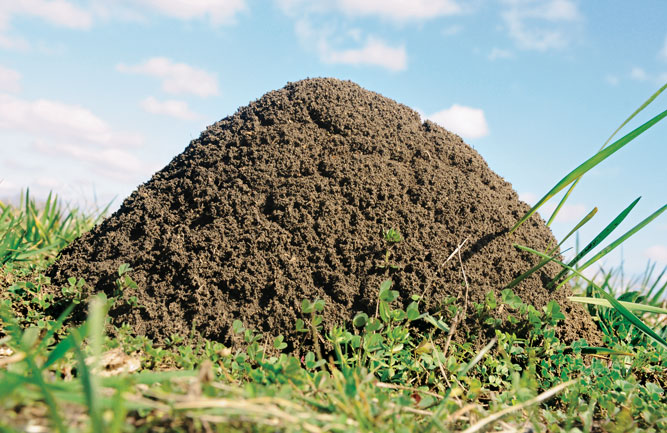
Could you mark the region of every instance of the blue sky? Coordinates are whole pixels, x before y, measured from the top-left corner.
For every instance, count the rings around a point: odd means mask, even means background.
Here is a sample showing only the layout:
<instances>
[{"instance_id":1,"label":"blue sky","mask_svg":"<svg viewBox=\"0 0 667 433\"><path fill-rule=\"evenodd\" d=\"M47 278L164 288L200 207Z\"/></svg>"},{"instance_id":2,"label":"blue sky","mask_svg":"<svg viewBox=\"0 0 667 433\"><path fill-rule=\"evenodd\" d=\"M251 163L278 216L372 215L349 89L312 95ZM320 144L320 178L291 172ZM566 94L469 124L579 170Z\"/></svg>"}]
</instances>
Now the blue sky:
<instances>
[{"instance_id":1,"label":"blue sky","mask_svg":"<svg viewBox=\"0 0 667 433\"><path fill-rule=\"evenodd\" d=\"M586 2L573 0L142 0L0 0L0 199L11 199L27 187L42 198L52 189L73 206L104 204L115 197L114 208L138 185L185 148L209 124L234 113L237 108L286 83L308 77L327 76L348 79L409 106L460 135L484 156L492 169L508 180L527 202L538 199L565 174L594 153L617 126L667 80L667 3L663 0ZM560 237L595 205L599 213L581 234L582 243L588 240L636 197L644 197L613 239L666 203L667 122L661 123L584 177L553 229ZM623 245L626 274L640 273L649 259L667 265L667 217L663 216ZM663 95L629 127L635 127L666 108L667 95ZM606 260L607 267L621 262L620 250Z\"/></svg>"}]
</instances>

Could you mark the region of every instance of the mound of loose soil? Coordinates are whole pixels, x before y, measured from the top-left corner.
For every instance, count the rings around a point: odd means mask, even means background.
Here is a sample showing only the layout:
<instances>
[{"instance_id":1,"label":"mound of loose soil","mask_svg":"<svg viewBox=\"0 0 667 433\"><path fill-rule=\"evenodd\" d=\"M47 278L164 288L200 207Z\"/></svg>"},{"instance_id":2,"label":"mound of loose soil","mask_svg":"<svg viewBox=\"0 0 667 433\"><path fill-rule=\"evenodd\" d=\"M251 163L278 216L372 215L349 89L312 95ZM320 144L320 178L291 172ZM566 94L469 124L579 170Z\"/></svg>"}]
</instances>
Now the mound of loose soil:
<instances>
[{"instance_id":1,"label":"mound of loose soil","mask_svg":"<svg viewBox=\"0 0 667 433\"><path fill-rule=\"evenodd\" d=\"M536 263L536 258L511 247L513 241L542 250L555 241L540 217L534 217L509 239L507 231L528 209L508 183L491 171L480 155L457 136L428 121L423 124L415 111L355 84L334 79L307 79L270 93L210 127L160 171L128 197L117 212L62 251L60 259L48 270L53 282L64 285L67 277L79 276L87 280L86 290L112 293L120 264L129 263L139 288L125 290L124 297L136 296L144 309L120 305L110 311L116 325L127 321L137 332L160 340L173 333L186 334L194 328L206 337L232 344L231 323L238 318L247 326L273 335L284 334L297 349L300 343L294 328L302 299L325 299L325 324L341 323L360 311L375 313L379 284L390 276L404 303L413 294L425 294L432 309L447 295L463 298L464 288L458 259L442 264L463 240L462 258L470 288L469 301L482 302L489 290L498 293L512 279ZM559 271L553 263L514 289L521 298L541 309L551 298L559 301L567 317L559 333L565 341L585 337L590 342L597 341L596 328L584 310L566 301L567 291L549 293L544 284ZM399 229L404 240L391 247L390 263L400 268L384 267L387 247L382 235L389 228ZM484 343L489 330L469 316L459 331L479 336Z\"/></svg>"}]
</instances>

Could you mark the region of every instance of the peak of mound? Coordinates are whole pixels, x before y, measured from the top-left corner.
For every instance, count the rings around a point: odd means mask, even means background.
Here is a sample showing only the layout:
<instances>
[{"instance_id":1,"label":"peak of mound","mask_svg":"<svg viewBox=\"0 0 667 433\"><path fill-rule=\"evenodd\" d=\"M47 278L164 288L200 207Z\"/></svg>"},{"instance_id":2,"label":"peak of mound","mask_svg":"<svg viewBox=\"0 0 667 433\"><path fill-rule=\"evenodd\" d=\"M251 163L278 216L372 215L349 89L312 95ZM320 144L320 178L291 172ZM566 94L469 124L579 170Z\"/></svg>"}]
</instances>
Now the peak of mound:
<instances>
[{"instance_id":1,"label":"peak of mound","mask_svg":"<svg viewBox=\"0 0 667 433\"><path fill-rule=\"evenodd\" d=\"M141 309L118 304L110 313L115 323L129 323L136 332L161 340L173 333L186 334L194 328L205 337L232 344L231 325L236 318L251 327L273 335L284 334L295 348L301 343L294 329L302 299L325 299L325 323L330 325L350 319L356 312L374 313L380 282L390 277L404 301L414 294L424 294L429 308L435 308L445 296L463 297L461 270L457 260L445 261L463 240L462 258L470 289L469 301L482 302L488 291L498 292L512 279L536 263L536 258L513 248L506 232L528 208L507 183L490 169L480 155L457 136L428 121L423 124L415 111L355 84L334 79L306 79L271 92L211 126L146 183L137 188L114 215L67 247L48 272L55 284L63 284L70 275L84 277L87 291L112 293L120 264L129 263L138 288L126 290L123 296L137 296ZM596 329L584 309L567 302L565 289L551 294L544 284L559 271L552 263L514 289L523 300L540 308L553 298L559 302L568 318L558 331L566 341L586 337L590 343L598 340ZM535 216L519 229L511 241L543 250L556 242L542 220ZM384 265L388 246L381 234L391 228L399 230L404 240L390 247L389 261L399 269ZM485 339L492 331L470 318L459 330Z\"/></svg>"}]
</instances>

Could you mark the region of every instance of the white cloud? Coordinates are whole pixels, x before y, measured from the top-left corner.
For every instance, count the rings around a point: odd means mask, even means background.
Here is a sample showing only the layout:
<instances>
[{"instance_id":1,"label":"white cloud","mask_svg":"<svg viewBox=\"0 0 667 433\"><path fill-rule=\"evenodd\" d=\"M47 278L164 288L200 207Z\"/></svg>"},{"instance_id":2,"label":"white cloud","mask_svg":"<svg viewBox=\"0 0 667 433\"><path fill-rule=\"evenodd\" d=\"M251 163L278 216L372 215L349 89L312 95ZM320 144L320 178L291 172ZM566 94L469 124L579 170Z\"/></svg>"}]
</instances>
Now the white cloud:
<instances>
[{"instance_id":1,"label":"white cloud","mask_svg":"<svg viewBox=\"0 0 667 433\"><path fill-rule=\"evenodd\" d=\"M573 23L581 20L581 15L575 3L570 0L503 0L506 7L505 11L501 14L510 36L517 44L519 48L528 50L545 51L552 49L564 48L570 42L570 37L573 32L571 28L564 28L564 25Z\"/></svg>"},{"instance_id":2,"label":"white cloud","mask_svg":"<svg viewBox=\"0 0 667 433\"><path fill-rule=\"evenodd\" d=\"M584 269L580 271L585 277L597 284L600 285L605 281L605 277L604 266L596 262L595 264ZM570 257L567 258L571 259L574 258L574 254Z\"/></svg>"},{"instance_id":3,"label":"white cloud","mask_svg":"<svg viewBox=\"0 0 667 433\"><path fill-rule=\"evenodd\" d=\"M561 208L554 222L565 223L579 222L590 210L585 204L570 204L566 203ZM538 211L545 220L551 216L557 206L557 202L550 201L541 206ZM519 194L519 199L531 206L535 205L541 197L531 192L523 192Z\"/></svg>"},{"instance_id":4,"label":"white cloud","mask_svg":"<svg viewBox=\"0 0 667 433\"><path fill-rule=\"evenodd\" d=\"M483 110L454 104L450 108L439 111L428 116L429 119L445 128L466 138L479 138L488 135L489 131Z\"/></svg>"},{"instance_id":5,"label":"white cloud","mask_svg":"<svg viewBox=\"0 0 667 433\"><path fill-rule=\"evenodd\" d=\"M37 152L58 158L75 159L77 164L82 163L91 166L98 173L127 182L127 174L137 174L144 173L148 167L138 159L133 149L143 144L143 137L137 134L118 132L114 130L103 120L84 107L44 99L28 100L5 94L0 94L0 132L26 137L23 145L27 153L33 155Z\"/></svg>"},{"instance_id":6,"label":"white cloud","mask_svg":"<svg viewBox=\"0 0 667 433\"><path fill-rule=\"evenodd\" d=\"M667 36L665 36L665 38L663 46L660 50L658 54L658 57L663 60L666 61L667 61Z\"/></svg>"},{"instance_id":7,"label":"white cloud","mask_svg":"<svg viewBox=\"0 0 667 433\"><path fill-rule=\"evenodd\" d=\"M605 76L605 80L609 85L613 86L617 86L618 85L620 81L618 77L614 75L610 74L608 74Z\"/></svg>"},{"instance_id":8,"label":"white cloud","mask_svg":"<svg viewBox=\"0 0 667 433\"><path fill-rule=\"evenodd\" d=\"M634 67L630 70L629 77L635 81L644 82L649 81L654 83L660 86L664 85L667 81L667 72L659 73L651 73L640 67Z\"/></svg>"},{"instance_id":9,"label":"white cloud","mask_svg":"<svg viewBox=\"0 0 667 433\"><path fill-rule=\"evenodd\" d=\"M20 82L21 78L21 74L14 70L0 66L0 91L15 92L20 91L21 87Z\"/></svg>"},{"instance_id":10,"label":"white cloud","mask_svg":"<svg viewBox=\"0 0 667 433\"><path fill-rule=\"evenodd\" d=\"M82 107L44 99L31 101L0 93L0 129L20 132L43 138L56 139L66 141L70 140L87 142L105 146L135 146L141 144L142 139L138 135L118 133L112 130L108 124L88 110Z\"/></svg>"},{"instance_id":11,"label":"white cloud","mask_svg":"<svg viewBox=\"0 0 667 433\"><path fill-rule=\"evenodd\" d=\"M145 166L135 154L125 149L117 148L98 148L82 144L62 143L38 141L33 143L33 148L37 151L57 157L68 157L88 164L103 172L106 176L113 177L122 176L123 173L137 174L145 171Z\"/></svg>"},{"instance_id":12,"label":"white cloud","mask_svg":"<svg viewBox=\"0 0 667 433\"><path fill-rule=\"evenodd\" d=\"M377 17L398 22L427 20L443 16L448 16L462 13L465 9L455 0L331 0L323 1L301 0L275 0L278 6L286 13L290 15L302 15L310 13L329 14L333 12L340 12L351 17Z\"/></svg>"},{"instance_id":13,"label":"white cloud","mask_svg":"<svg viewBox=\"0 0 667 433\"><path fill-rule=\"evenodd\" d=\"M667 245L654 245L645 250L644 255L653 261L664 264L667 264Z\"/></svg>"},{"instance_id":14,"label":"white cloud","mask_svg":"<svg viewBox=\"0 0 667 433\"><path fill-rule=\"evenodd\" d=\"M554 222L565 223L575 223L580 221L590 210L583 204L569 204L565 203L561 208ZM545 218L549 218L555 209L556 203L548 203L541 209Z\"/></svg>"},{"instance_id":15,"label":"white cloud","mask_svg":"<svg viewBox=\"0 0 667 433\"><path fill-rule=\"evenodd\" d=\"M631 70L630 74L631 78L636 80L639 81L644 81L648 79L648 76L644 69L639 67L633 67Z\"/></svg>"},{"instance_id":16,"label":"white cloud","mask_svg":"<svg viewBox=\"0 0 667 433\"><path fill-rule=\"evenodd\" d=\"M388 45L383 41L370 36L363 47L343 50L334 50L325 45L321 46L320 56L324 62L338 64L379 66L394 71L406 70L407 66L407 54L404 46L392 47Z\"/></svg>"},{"instance_id":17,"label":"white cloud","mask_svg":"<svg viewBox=\"0 0 667 433\"><path fill-rule=\"evenodd\" d=\"M162 79L162 88L165 92L173 94L194 94L203 97L218 95L218 88L217 79L214 74L208 72L202 69L193 67L184 63L176 63L170 59L162 57L154 57L141 64L133 66L122 64L118 64L116 68L119 72L141 74Z\"/></svg>"},{"instance_id":18,"label":"white cloud","mask_svg":"<svg viewBox=\"0 0 667 433\"><path fill-rule=\"evenodd\" d=\"M357 0L338 0L336 3L337 8L347 15L354 16L376 16L393 20L398 21L431 19L437 17L458 14L462 12L462 8L456 1L450 0L365 0L361 1Z\"/></svg>"},{"instance_id":19,"label":"white cloud","mask_svg":"<svg viewBox=\"0 0 667 433\"><path fill-rule=\"evenodd\" d=\"M7 29L11 20L14 16L29 16L36 17L57 26L75 29L89 29L93 23L93 16L89 11L85 10L69 1L61 0L12 0L0 2L0 29Z\"/></svg>"},{"instance_id":20,"label":"white cloud","mask_svg":"<svg viewBox=\"0 0 667 433\"><path fill-rule=\"evenodd\" d=\"M514 56L512 52L508 50L499 49L494 47L488 56L488 59L491 60L502 59L506 59L513 58Z\"/></svg>"},{"instance_id":21,"label":"white cloud","mask_svg":"<svg viewBox=\"0 0 667 433\"><path fill-rule=\"evenodd\" d=\"M241 12L247 9L245 0L140 0L141 3L165 15L178 19L185 20L200 19L208 16L213 24L221 24L231 22L237 13Z\"/></svg>"},{"instance_id":22,"label":"white cloud","mask_svg":"<svg viewBox=\"0 0 667 433\"><path fill-rule=\"evenodd\" d=\"M153 97L146 97L141 103L141 107L146 111L153 114L165 115L168 116L186 120L190 120L197 119L199 116L189 109L187 102L178 100L170 100L160 101Z\"/></svg>"},{"instance_id":23,"label":"white cloud","mask_svg":"<svg viewBox=\"0 0 667 433\"><path fill-rule=\"evenodd\" d=\"M0 178L0 194L4 196L10 194L14 194L20 188L19 185L1 177Z\"/></svg>"},{"instance_id":24,"label":"white cloud","mask_svg":"<svg viewBox=\"0 0 667 433\"><path fill-rule=\"evenodd\" d=\"M447 27L442 30L441 33L444 36L452 36L458 34L463 31L464 27L460 25L454 25Z\"/></svg>"},{"instance_id":25,"label":"white cloud","mask_svg":"<svg viewBox=\"0 0 667 433\"><path fill-rule=\"evenodd\" d=\"M338 31L330 26L322 25L315 28L308 19L298 19L295 25L295 31L299 39L304 46L314 50L318 53L320 60L326 63L356 65L377 66L396 71L407 69L407 53L404 45L391 46L379 38L372 36L363 38L361 30L355 28L347 31ZM331 44L340 45L352 43L358 46L361 39L365 39L365 43L361 47L349 48L334 48Z\"/></svg>"},{"instance_id":26,"label":"white cloud","mask_svg":"<svg viewBox=\"0 0 667 433\"><path fill-rule=\"evenodd\" d=\"M0 34L0 49L20 51L27 51L30 47L30 43L23 38L14 36L10 36L6 34Z\"/></svg>"},{"instance_id":27,"label":"white cloud","mask_svg":"<svg viewBox=\"0 0 667 433\"><path fill-rule=\"evenodd\" d=\"M519 194L519 199L523 201L532 206L533 205L537 202L539 198L538 197L535 193L529 192L523 192Z\"/></svg>"}]
</instances>

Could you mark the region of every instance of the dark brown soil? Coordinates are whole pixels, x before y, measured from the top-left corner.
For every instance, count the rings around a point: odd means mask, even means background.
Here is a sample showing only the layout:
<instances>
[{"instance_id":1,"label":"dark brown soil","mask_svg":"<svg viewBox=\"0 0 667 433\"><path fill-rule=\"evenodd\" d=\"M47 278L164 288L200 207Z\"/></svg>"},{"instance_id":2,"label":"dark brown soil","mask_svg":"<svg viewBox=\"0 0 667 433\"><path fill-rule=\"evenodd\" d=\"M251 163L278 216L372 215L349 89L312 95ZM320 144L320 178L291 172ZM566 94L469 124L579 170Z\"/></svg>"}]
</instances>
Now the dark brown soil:
<instances>
[{"instance_id":1,"label":"dark brown soil","mask_svg":"<svg viewBox=\"0 0 667 433\"><path fill-rule=\"evenodd\" d=\"M145 308L114 307L111 312L115 324L129 323L136 332L161 340L173 333L187 334L194 328L206 337L232 344L231 323L238 318L247 326L273 335L284 334L295 348L299 346L294 328L302 299L325 299L324 323L330 326L351 318L357 312L375 313L379 284L390 275L404 302L412 295L426 293L430 309L447 295L463 297L462 273L457 260L442 264L462 241L469 240L461 252L470 288L470 302L482 302L488 290L498 292L511 280L536 262L535 257L511 247L512 241L543 250L555 239L540 217L534 217L509 238L508 230L528 209L508 183L491 171L479 154L457 136L430 122L422 123L417 112L355 84L334 79L307 79L270 93L210 127L169 164L127 198L116 213L65 249L49 273L55 283L64 285L70 275L86 279L88 293L101 290L111 294L120 264L129 263L139 290L126 290L125 297L136 296ZM584 337L590 342L598 341L597 329L583 309L566 301L567 292L549 293L544 284L559 270L553 263L514 289L521 298L541 309L551 298L559 302L568 317L559 331L565 341ZM405 239L392 247L390 261L401 269L382 268L387 247L381 233L388 228L398 229ZM474 321L472 312L459 331L474 334L484 342L489 330Z\"/></svg>"}]
</instances>

